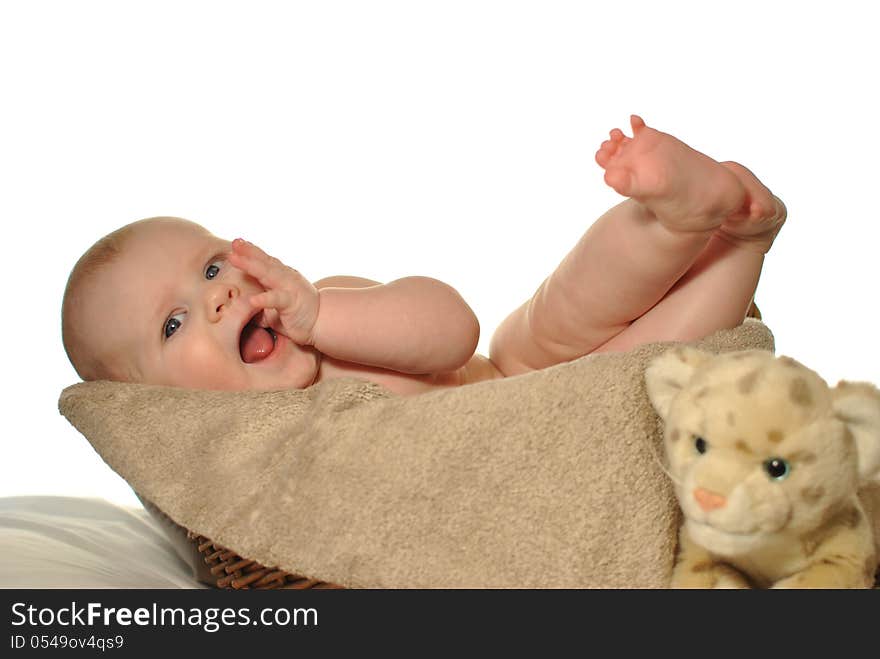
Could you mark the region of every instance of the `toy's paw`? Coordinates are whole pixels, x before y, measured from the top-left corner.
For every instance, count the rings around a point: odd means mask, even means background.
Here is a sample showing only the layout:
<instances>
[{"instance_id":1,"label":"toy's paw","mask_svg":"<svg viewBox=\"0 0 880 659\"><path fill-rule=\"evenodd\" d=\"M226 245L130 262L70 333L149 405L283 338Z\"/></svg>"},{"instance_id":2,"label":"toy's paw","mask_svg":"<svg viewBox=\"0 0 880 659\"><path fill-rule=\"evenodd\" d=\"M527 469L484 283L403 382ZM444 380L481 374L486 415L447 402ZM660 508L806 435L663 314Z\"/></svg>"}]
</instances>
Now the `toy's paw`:
<instances>
[{"instance_id":1,"label":"toy's paw","mask_svg":"<svg viewBox=\"0 0 880 659\"><path fill-rule=\"evenodd\" d=\"M749 583L740 575L732 571L720 571L716 575L716 581L712 588L715 589L750 589L751 587Z\"/></svg>"},{"instance_id":2,"label":"toy's paw","mask_svg":"<svg viewBox=\"0 0 880 659\"><path fill-rule=\"evenodd\" d=\"M828 569L809 569L778 581L772 585L772 589L857 589L872 588L874 584L874 572L867 568L862 574L857 570L844 569L835 572Z\"/></svg>"},{"instance_id":3,"label":"toy's paw","mask_svg":"<svg viewBox=\"0 0 880 659\"><path fill-rule=\"evenodd\" d=\"M677 565L674 571L671 583L671 588L676 589L748 589L752 586L738 571L724 564L713 564L703 562L692 564L684 563Z\"/></svg>"}]
</instances>

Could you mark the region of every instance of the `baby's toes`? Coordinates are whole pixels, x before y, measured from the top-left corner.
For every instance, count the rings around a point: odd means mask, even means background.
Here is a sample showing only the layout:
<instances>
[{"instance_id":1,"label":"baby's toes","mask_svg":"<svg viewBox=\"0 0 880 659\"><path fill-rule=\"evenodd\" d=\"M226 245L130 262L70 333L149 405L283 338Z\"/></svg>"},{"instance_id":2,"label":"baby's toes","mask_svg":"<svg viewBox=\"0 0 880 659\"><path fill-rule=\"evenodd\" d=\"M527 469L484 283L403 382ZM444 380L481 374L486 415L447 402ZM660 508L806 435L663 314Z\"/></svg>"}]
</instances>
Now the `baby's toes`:
<instances>
[{"instance_id":1,"label":"baby's toes","mask_svg":"<svg viewBox=\"0 0 880 659\"><path fill-rule=\"evenodd\" d=\"M777 215L778 209L775 197L770 191L750 170L736 162L728 161L720 163L735 175L744 188L748 205L743 207L736 215L740 219L755 222L772 219Z\"/></svg>"},{"instance_id":2,"label":"baby's toes","mask_svg":"<svg viewBox=\"0 0 880 659\"><path fill-rule=\"evenodd\" d=\"M624 135L618 128L611 131L611 139L604 141L601 145L599 150L596 155L597 161L604 169L613 157L619 156L624 149L632 140Z\"/></svg>"},{"instance_id":3,"label":"baby's toes","mask_svg":"<svg viewBox=\"0 0 880 659\"><path fill-rule=\"evenodd\" d=\"M596 161L601 167L605 168L618 150L618 145L610 140L606 140L601 145L595 156Z\"/></svg>"},{"instance_id":4,"label":"baby's toes","mask_svg":"<svg viewBox=\"0 0 880 659\"><path fill-rule=\"evenodd\" d=\"M623 143L629 140L620 129L616 128L610 131L611 141L615 143Z\"/></svg>"},{"instance_id":5,"label":"baby's toes","mask_svg":"<svg viewBox=\"0 0 880 659\"><path fill-rule=\"evenodd\" d=\"M755 222L759 222L772 219L775 214L774 206L772 200L768 194L767 198L756 199L754 198L750 200L749 209L749 221Z\"/></svg>"},{"instance_id":6,"label":"baby's toes","mask_svg":"<svg viewBox=\"0 0 880 659\"><path fill-rule=\"evenodd\" d=\"M631 172L625 168L621 167L613 167L606 170L604 177L605 183L619 194L626 196L632 196L633 186L633 178Z\"/></svg>"},{"instance_id":7,"label":"baby's toes","mask_svg":"<svg viewBox=\"0 0 880 659\"><path fill-rule=\"evenodd\" d=\"M784 204L768 190L765 188L763 192L750 200L749 215L750 220L756 222L761 222L774 224L785 220L786 213Z\"/></svg>"}]
</instances>

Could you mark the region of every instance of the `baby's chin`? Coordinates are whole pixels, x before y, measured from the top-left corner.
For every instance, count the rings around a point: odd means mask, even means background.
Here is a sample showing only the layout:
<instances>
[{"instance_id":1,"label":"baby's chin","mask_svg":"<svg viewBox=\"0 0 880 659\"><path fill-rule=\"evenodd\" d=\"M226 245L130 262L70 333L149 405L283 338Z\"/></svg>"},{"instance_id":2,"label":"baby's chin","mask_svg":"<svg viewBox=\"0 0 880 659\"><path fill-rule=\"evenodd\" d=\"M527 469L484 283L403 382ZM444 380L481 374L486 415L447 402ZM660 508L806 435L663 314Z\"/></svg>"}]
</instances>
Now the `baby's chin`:
<instances>
[{"instance_id":1,"label":"baby's chin","mask_svg":"<svg viewBox=\"0 0 880 659\"><path fill-rule=\"evenodd\" d=\"M280 387L289 388L303 389L312 385L317 380L320 367L320 353L310 348L309 351L293 368L286 372Z\"/></svg>"},{"instance_id":2,"label":"baby's chin","mask_svg":"<svg viewBox=\"0 0 880 659\"><path fill-rule=\"evenodd\" d=\"M264 360L250 364L245 364L249 385L243 388L264 390L275 389L303 389L311 385L316 381L320 367L321 355L317 350L309 346L299 346L285 337L278 336L274 353Z\"/></svg>"}]
</instances>

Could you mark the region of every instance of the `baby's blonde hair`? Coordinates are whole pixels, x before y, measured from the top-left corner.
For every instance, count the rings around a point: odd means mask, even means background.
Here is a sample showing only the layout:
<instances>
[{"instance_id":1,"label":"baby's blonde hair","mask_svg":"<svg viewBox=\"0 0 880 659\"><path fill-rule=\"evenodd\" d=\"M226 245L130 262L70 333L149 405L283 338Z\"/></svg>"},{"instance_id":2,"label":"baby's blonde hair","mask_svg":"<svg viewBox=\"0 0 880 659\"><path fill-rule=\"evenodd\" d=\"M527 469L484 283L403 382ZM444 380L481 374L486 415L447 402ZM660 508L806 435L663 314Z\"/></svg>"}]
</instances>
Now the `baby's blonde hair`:
<instances>
[{"instance_id":1,"label":"baby's blonde hair","mask_svg":"<svg viewBox=\"0 0 880 659\"><path fill-rule=\"evenodd\" d=\"M62 303L62 340L65 351L74 369L83 380L114 379L125 379L111 368L111 361L117 356L100 352L97 347L86 341L82 329L84 308L83 299L87 288L101 272L120 258L128 241L138 228L148 223L168 221L194 223L181 218L166 216L157 216L136 221L119 228L98 240L81 256L72 269L65 288Z\"/></svg>"},{"instance_id":2,"label":"baby's blonde hair","mask_svg":"<svg viewBox=\"0 0 880 659\"><path fill-rule=\"evenodd\" d=\"M84 341L80 327L83 320L82 313L82 296L87 285L104 269L118 259L128 238L132 232L134 223L122 227L101 238L88 249L78 260L72 269L68 278L63 297L61 319L63 345L69 360L79 376L84 380L111 379L106 356L98 353L94 346L90 346Z\"/></svg>"}]
</instances>

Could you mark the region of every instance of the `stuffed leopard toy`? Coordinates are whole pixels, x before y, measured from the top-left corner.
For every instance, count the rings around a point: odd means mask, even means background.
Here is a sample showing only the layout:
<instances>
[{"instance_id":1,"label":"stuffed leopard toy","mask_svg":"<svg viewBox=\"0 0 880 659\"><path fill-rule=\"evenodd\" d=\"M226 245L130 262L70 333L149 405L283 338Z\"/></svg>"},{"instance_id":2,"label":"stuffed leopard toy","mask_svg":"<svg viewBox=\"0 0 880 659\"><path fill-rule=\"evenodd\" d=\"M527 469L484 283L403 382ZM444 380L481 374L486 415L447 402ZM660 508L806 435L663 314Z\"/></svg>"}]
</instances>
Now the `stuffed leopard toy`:
<instances>
[{"instance_id":1,"label":"stuffed leopard toy","mask_svg":"<svg viewBox=\"0 0 880 659\"><path fill-rule=\"evenodd\" d=\"M679 588L860 588L873 586L878 562L875 538L876 512L866 508L865 490L877 494L880 481L880 390L870 384L842 382L832 389L813 371L790 358L753 350L716 355L680 345L652 361L645 373L649 398L665 426L665 444L669 470L684 517L671 587Z\"/></svg>"}]
</instances>

